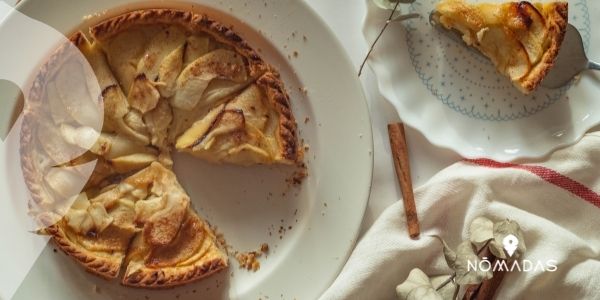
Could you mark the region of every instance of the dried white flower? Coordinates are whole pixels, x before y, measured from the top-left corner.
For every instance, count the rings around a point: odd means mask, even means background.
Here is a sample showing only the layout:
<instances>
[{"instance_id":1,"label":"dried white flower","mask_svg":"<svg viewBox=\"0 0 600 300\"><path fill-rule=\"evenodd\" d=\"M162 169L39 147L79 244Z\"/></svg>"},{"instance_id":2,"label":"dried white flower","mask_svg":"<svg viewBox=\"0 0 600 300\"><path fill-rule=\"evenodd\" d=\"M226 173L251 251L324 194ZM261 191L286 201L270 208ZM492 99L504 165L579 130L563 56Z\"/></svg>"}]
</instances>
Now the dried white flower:
<instances>
[{"instance_id":1,"label":"dried white flower","mask_svg":"<svg viewBox=\"0 0 600 300\"><path fill-rule=\"evenodd\" d=\"M450 278L451 275L437 276L430 279L422 270L415 268L409 274L408 278L401 284L397 286L396 290L399 300L449 300L453 299L457 287L454 282L449 282L437 291L436 289Z\"/></svg>"},{"instance_id":2,"label":"dried white flower","mask_svg":"<svg viewBox=\"0 0 600 300\"><path fill-rule=\"evenodd\" d=\"M513 259L517 259L523 256L526 250L526 247L522 230L520 228L519 224L514 221L506 220L494 223L490 220L484 217L477 217L471 224L469 229L470 241L476 246L478 251L487 243L490 251L497 257L503 259L511 258ZM504 248L504 240L508 235L512 235L516 237L518 242L516 250L513 255L509 257Z\"/></svg>"}]
</instances>

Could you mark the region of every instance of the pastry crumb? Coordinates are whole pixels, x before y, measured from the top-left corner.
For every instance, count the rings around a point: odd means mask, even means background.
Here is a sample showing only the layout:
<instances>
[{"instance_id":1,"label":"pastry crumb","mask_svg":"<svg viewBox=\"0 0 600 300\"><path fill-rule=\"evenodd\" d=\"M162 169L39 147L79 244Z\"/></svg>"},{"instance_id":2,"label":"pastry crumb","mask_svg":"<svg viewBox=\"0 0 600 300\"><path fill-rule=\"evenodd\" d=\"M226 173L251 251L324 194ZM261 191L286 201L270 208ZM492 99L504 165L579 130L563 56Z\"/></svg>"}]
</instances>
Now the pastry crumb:
<instances>
[{"instance_id":1,"label":"pastry crumb","mask_svg":"<svg viewBox=\"0 0 600 300\"><path fill-rule=\"evenodd\" d=\"M296 59L298 57L299 53L297 51L293 51L293 55Z\"/></svg>"},{"instance_id":2,"label":"pastry crumb","mask_svg":"<svg viewBox=\"0 0 600 300\"><path fill-rule=\"evenodd\" d=\"M100 17L106 14L108 12L106 10L92 14L84 15L82 18L83 21L88 21L94 18Z\"/></svg>"},{"instance_id":3,"label":"pastry crumb","mask_svg":"<svg viewBox=\"0 0 600 300\"><path fill-rule=\"evenodd\" d=\"M260 249L256 251L244 252L238 252L234 255L239 264L240 268L255 272L260 269L260 262L257 260L264 255L268 254L269 250L269 246L266 242L260 245Z\"/></svg>"},{"instance_id":4,"label":"pastry crumb","mask_svg":"<svg viewBox=\"0 0 600 300\"><path fill-rule=\"evenodd\" d=\"M305 117L304 122L304 124L307 124L310 120L310 118L309 117Z\"/></svg>"},{"instance_id":5,"label":"pastry crumb","mask_svg":"<svg viewBox=\"0 0 600 300\"><path fill-rule=\"evenodd\" d=\"M261 252L266 253L268 253L269 249L269 245L267 243L263 243L261 246Z\"/></svg>"},{"instance_id":6,"label":"pastry crumb","mask_svg":"<svg viewBox=\"0 0 600 300\"><path fill-rule=\"evenodd\" d=\"M293 185L300 185L304 179L308 176L308 171L307 166L303 163L302 163L297 170L292 173L291 177L286 179L286 183Z\"/></svg>"}]
</instances>

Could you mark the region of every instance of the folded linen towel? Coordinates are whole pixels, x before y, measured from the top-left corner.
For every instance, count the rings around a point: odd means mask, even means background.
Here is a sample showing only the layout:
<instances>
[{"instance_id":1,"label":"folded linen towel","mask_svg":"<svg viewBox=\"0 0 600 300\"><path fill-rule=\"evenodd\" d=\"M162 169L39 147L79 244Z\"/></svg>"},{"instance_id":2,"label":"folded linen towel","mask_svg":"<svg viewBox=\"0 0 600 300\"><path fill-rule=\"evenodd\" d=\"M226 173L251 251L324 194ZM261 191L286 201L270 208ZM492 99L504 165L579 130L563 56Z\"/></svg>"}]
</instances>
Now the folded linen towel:
<instances>
[{"instance_id":1,"label":"folded linen towel","mask_svg":"<svg viewBox=\"0 0 600 300\"><path fill-rule=\"evenodd\" d=\"M440 172L426 184L414 192L421 225L422 234L420 240L414 241L408 237L403 206L400 201L388 207L357 245L341 273L329 289L322 295L321 299L396 299L395 287L406 279L411 269L420 268L430 275L451 274L442 254L442 244L430 235L442 236L452 248L456 248L461 240L468 238L468 226L475 217L483 216L496 221L510 219L519 223L524 233L527 249L524 259L545 262L551 260L556 261L557 271L539 270L507 273L496 295L496 299L600 299L600 133L590 133L575 145L557 152L546 159L531 163L500 163L486 159L461 161Z\"/></svg>"}]
</instances>

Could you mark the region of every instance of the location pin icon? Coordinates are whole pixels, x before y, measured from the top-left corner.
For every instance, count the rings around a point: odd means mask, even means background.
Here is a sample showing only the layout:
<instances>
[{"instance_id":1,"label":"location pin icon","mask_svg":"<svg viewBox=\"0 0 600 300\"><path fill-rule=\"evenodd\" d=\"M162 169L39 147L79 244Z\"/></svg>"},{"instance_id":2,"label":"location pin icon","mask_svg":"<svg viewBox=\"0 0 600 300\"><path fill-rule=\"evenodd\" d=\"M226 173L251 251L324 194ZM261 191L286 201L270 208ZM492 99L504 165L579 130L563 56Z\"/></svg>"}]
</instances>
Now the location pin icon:
<instances>
[{"instance_id":1,"label":"location pin icon","mask_svg":"<svg viewBox=\"0 0 600 300\"><path fill-rule=\"evenodd\" d=\"M510 257L512 257L518 246L519 242L518 238L512 234L508 234L503 240L503 244L504 248Z\"/></svg>"}]
</instances>

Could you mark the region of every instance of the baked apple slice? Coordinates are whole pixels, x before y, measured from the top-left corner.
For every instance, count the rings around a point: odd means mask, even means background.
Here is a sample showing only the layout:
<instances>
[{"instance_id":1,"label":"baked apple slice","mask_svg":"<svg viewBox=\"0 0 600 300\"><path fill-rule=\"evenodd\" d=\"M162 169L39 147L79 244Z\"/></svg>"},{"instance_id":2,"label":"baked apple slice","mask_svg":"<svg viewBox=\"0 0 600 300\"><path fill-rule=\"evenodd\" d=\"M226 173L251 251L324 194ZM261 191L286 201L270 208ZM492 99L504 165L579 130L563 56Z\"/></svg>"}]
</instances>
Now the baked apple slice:
<instances>
[{"instance_id":1,"label":"baked apple slice","mask_svg":"<svg viewBox=\"0 0 600 300\"><path fill-rule=\"evenodd\" d=\"M519 40L527 52L529 59L532 64L538 63L544 53L545 44L544 43L548 33L546 23L544 18L536 6L528 2L523 1L511 7L510 13L515 14L509 18L515 22L510 23L509 29L517 35Z\"/></svg>"},{"instance_id":2,"label":"baked apple slice","mask_svg":"<svg viewBox=\"0 0 600 300\"><path fill-rule=\"evenodd\" d=\"M525 94L530 93L536 89L554 64L564 37L568 20L568 4L564 2L531 3L526 1L498 3L486 3L470 4L462 0L441 0L436 7L435 17L445 28L457 30L463 34L463 39L467 44L476 48L493 61L498 71L510 79L515 87Z\"/></svg>"},{"instance_id":3,"label":"baked apple slice","mask_svg":"<svg viewBox=\"0 0 600 300\"><path fill-rule=\"evenodd\" d=\"M286 125L291 123L282 109L278 106L277 99L285 95L276 87L270 85L274 75L267 73L258 80L257 84L252 84L233 99L214 108L203 118L195 123L177 139L176 148L212 162L225 162L246 165L254 164L293 163L298 156L295 149L290 149L291 143L286 135Z\"/></svg>"}]
</instances>

